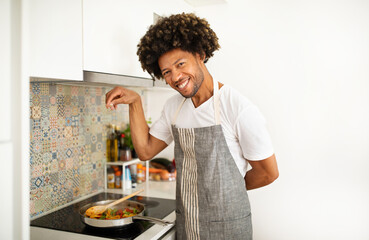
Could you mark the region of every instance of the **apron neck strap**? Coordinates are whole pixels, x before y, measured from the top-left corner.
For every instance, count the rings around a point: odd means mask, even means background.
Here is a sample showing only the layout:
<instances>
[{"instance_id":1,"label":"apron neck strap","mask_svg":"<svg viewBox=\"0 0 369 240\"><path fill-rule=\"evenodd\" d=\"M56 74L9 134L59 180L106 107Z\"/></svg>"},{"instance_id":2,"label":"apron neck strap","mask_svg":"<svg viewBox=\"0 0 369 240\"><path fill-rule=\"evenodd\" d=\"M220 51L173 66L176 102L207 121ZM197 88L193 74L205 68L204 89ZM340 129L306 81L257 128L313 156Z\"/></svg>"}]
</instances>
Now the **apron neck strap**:
<instances>
[{"instance_id":1,"label":"apron neck strap","mask_svg":"<svg viewBox=\"0 0 369 240\"><path fill-rule=\"evenodd\" d=\"M221 123L220 120L220 102L219 87L218 83L213 77L213 93L214 105L214 109L215 119L216 125L219 125Z\"/></svg>"},{"instance_id":2,"label":"apron neck strap","mask_svg":"<svg viewBox=\"0 0 369 240\"><path fill-rule=\"evenodd\" d=\"M215 119L216 125L219 125L220 123L220 104L219 87L218 83L214 78L213 81L213 91L214 109ZM177 109L173 117L172 121L172 125L175 125L176 120L178 116L179 112L187 98L184 98L183 100Z\"/></svg>"}]
</instances>

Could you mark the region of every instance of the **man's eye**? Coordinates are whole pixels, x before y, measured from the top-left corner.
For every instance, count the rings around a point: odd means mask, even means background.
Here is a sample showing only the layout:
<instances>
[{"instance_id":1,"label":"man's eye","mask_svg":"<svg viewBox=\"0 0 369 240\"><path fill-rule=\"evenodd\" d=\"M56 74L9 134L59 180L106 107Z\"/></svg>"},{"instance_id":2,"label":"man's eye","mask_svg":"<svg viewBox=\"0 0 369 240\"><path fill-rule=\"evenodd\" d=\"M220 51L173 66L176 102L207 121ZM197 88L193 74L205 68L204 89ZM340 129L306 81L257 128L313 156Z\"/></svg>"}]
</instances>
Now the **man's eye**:
<instances>
[{"instance_id":1,"label":"man's eye","mask_svg":"<svg viewBox=\"0 0 369 240\"><path fill-rule=\"evenodd\" d=\"M184 62L181 62L177 65L179 66L183 66L184 64Z\"/></svg>"},{"instance_id":2,"label":"man's eye","mask_svg":"<svg viewBox=\"0 0 369 240\"><path fill-rule=\"evenodd\" d=\"M163 76L166 76L169 72L170 71L165 71L163 74Z\"/></svg>"}]
</instances>

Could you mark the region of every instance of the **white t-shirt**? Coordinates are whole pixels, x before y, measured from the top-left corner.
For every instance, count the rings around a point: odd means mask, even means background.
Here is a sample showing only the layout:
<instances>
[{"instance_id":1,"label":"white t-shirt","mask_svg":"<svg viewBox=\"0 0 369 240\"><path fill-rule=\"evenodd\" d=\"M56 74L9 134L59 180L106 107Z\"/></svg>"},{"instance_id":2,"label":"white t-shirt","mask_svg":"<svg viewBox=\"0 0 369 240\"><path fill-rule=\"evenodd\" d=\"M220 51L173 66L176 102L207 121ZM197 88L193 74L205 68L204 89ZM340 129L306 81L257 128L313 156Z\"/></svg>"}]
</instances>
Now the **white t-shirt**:
<instances>
[{"instance_id":1,"label":"white t-shirt","mask_svg":"<svg viewBox=\"0 0 369 240\"><path fill-rule=\"evenodd\" d=\"M228 146L232 156L242 176L245 176L247 169L247 160L262 160L271 156L274 152L270 137L265 125L266 121L256 106L252 103L244 96L234 89L226 85L219 89L220 99L220 116L221 124L225 137ZM185 101L179 113L175 123L176 127L181 128L191 128L206 127L215 125L214 104L213 96L197 108L195 108L191 99L189 98ZM173 136L171 126L173 118L177 109L183 100L182 95L178 94L168 99L164 107L160 119L155 122L150 129L150 134L155 137L165 142L169 145L173 140Z\"/></svg>"}]
</instances>

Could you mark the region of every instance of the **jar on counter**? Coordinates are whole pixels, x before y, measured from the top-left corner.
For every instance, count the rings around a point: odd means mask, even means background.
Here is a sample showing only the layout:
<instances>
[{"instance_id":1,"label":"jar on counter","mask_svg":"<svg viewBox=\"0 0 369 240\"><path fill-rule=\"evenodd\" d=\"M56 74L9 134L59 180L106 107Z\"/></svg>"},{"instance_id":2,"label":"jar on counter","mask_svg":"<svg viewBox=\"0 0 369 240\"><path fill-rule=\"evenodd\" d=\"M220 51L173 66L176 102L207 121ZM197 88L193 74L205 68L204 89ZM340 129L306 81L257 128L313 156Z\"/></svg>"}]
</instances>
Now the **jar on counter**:
<instances>
[{"instance_id":1,"label":"jar on counter","mask_svg":"<svg viewBox=\"0 0 369 240\"><path fill-rule=\"evenodd\" d=\"M129 146L123 145L120 149L120 161L128 161L132 160L131 150Z\"/></svg>"},{"instance_id":2,"label":"jar on counter","mask_svg":"<svg viewBox=\"0 0 369 240\"><path fill-rule=\"evenodd\" d=\"M146 179L145 172L143 169L143 168L142 164L137 164L137 183L140 183L145 182Z\"/></svg>"},{"instance_id":3,"label":"jar on counter","mask_svg":"<svg viewBox=\"0 0 369 240\"><path fill-rule=\"evenodd\" d=\"M115 188L121 188L122 186L121 187L122 181L122 172L121 170L117 170L115 173Z\"/></svg>"},{"instance_id":4,"label":"jar on counter","mask_svg":"<svg viewBox=\"0 0 369 240\"><path fill-rule=\"evenodd\" d=\"M110 189L114 189L115 187L115 175L114 171L110 166L107 170L107 187Z\"/></svg>"}]
</instances>

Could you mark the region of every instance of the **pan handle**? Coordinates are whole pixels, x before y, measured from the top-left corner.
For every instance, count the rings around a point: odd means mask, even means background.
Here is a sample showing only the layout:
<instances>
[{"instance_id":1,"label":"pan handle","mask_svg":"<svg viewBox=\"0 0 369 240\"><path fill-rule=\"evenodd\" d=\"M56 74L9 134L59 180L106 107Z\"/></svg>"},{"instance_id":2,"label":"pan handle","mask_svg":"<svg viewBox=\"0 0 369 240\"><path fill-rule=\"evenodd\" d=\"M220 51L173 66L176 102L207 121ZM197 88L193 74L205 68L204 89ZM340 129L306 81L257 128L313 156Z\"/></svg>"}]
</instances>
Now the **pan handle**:
<instances>
[{"instance_id":1,"label":"pan handle","mask_svg":"<svg viewBox=\"0 0 369 240\"><path fill-rule=\"evenodd\" d=\"M174 224L174 222L164 220L156 218L145 216L140 216L136 215L131 218L141 220L145 220L158 224L165 226L170 224Z\"/></svg>"}]
</instances>

